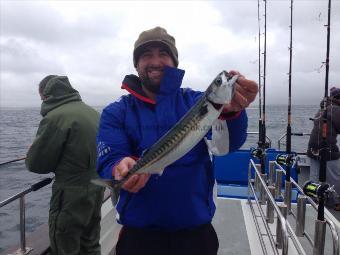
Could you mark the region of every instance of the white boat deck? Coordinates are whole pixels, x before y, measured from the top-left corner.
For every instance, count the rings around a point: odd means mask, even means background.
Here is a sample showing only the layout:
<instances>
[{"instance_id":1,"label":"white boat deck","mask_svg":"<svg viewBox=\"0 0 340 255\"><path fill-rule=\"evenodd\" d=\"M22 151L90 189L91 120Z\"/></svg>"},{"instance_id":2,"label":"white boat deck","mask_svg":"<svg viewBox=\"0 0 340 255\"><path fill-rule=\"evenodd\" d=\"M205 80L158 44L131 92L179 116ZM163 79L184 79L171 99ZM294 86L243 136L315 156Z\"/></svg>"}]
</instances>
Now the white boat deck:
<instances>
[{"instance_id":1,"label":"white boat deck","mask_svg":"<svg viewBox=\"0 0 340 255\"><path fill-rule=\"evenodd\" d=\"M252 255L265 254L262 250L260 243L259 236L256 229L249 205L247 200L233 199L228 199L218 198L218 209L214 218L213 223L219 238L220 244L219 255L233 254L242 255L250 254ZM316 217L316 212L314 212L310 206L307 206L306 219L306 230L311 236L313 239L314 225L314 221ZM271 249L269 239L265 231L264 226L260 217L260 213L256 210L254 200L253 205L255 209L255 213L259 223L262 236L267 249L267 254L275 254ZM333 254L333 245L329 228L326 229L325 254ZM312 254L312 249L305 237L299 238L299 239L306 254ZM291 240L290 239L288 254L299 254L296 250ZM295 220L291 214L288 219L294 231L295 229ZM276 234L276 219L273 224L270 224L271 233ZM340 233L340 223L335 218L331 216L337 228L338 233ZM292 211L295 212L296 205L292 204ZM331 214L328 211L326 215ZM264 210L265 212L265 206L263 206Z\"/></svg>"},{"instance_id":2,"label":"white boat deck","mask_svg":"<svg viewBox=\"0 0 340 255\"><path fill-rule=\"evenodd\" d=\"M218 255L250 255L275 254L271 248L269 239L267 235L258 210L253 202L261 233L263 238L267 253L264 253L261 247L259 238L248 201L244 199L239 199L217 198L217 208L213 223L218 236L220 245ZM115 221L114 210L109 199L103 207L102 234L101 242L102 246L102 254L109 254L116 242L119 233L120 227ZM306 230L313 239L314 225L314 221L316 214L311 207L307 206L306 223ZM326 234L325 254L333 254L331 234L327 227ZM299 238L306 254L312 254L312 250L306 237ZM288 254L299 254L290 239ZM295 229L295 222L291 214L288 218L293 230ZM271 233L276 234L276 221L270 225ZM333 220L337 228L338 233L340 233L340 224L333 216ZM293 203L291 211L295 212L295 206ZM281 254L280 249L278 254Z\"/></svg>"}]
</instances>

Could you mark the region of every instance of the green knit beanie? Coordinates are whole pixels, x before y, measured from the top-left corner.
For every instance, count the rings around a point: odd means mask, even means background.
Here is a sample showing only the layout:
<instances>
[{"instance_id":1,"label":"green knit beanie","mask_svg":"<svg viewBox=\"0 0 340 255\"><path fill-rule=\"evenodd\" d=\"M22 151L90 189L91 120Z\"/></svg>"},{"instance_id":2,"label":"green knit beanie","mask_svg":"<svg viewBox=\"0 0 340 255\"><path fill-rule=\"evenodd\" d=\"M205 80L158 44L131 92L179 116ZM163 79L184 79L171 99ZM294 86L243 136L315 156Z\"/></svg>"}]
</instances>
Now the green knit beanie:
<instances>
[{"instance_id":1,"label":"green knit beanie","mask_svg":"<svg viewBox=\"0 0 340 255\"><path fill-rule=\"evenodd\" d=\"M155 28L148 30L142 32L139 36L134 45L133 58L134 66L137 67L137 63L140 56L144 51L146 46L155 45L160 45L165 46L173 60L176 67L178 66L178 52L175 43L175 39L173 36L169 35L165 29L160 27L155 27Z\"/></svg>"}]
</instances>

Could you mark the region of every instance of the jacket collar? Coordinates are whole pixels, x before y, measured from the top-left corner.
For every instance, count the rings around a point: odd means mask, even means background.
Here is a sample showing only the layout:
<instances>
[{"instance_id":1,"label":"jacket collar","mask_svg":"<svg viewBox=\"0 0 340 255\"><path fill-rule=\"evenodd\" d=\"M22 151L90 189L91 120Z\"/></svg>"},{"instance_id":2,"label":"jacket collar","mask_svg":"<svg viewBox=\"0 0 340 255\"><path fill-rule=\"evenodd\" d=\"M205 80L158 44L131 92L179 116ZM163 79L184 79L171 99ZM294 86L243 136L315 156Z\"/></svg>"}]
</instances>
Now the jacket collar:
<instances>
[{"instance_id":1,"label":"jacket collar","mask_svg":"<svg viewBox=\"0 0 340 255\"><path fill-rule=\"evenodd\" d=\"M141 82L138 76L132 74L130 75L126 75L122 83L121 88L126 90L134 96L146 103L154 104L158 101L162 99L163 97L168 96L175 93L181 86L185 71L177 68L169 67L164 67L164 75L160 85L160 90L155 101L147 97L147 96L142 89Z\"/></svg>"},{"instance_id":2,"label":"jacket collar","mask_svg":"<svg viewBox=\"0 0 340 255\"><path fill-rule=\"evenodd\" d=\"M41 105L41 107L40 114L44 117L47 113L60 106L67 103L74 101L81 101L81 98L78 92L74 92L69 94L56 97L51 97L46 100L43 101Z\"/></svg>"}]
</instances>

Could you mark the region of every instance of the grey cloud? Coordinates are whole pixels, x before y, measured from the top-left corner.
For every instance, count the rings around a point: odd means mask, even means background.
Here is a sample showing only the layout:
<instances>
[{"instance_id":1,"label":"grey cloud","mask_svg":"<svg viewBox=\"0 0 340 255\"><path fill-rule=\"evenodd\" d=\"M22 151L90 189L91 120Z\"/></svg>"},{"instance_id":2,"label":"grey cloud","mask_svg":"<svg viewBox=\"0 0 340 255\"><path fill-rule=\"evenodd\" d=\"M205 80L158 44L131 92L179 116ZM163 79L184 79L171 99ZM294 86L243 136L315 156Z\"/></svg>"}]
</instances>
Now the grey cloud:
<instances>
[{"instance_id":1,"label":"grey cloud","mask_svg":"<svg viewBox=\"0 0 340 255\"><path fill-rule=\"evenodd\" d=\"M65 18L60 11L48 2L32 1L1 1L0 29L1 101L2 105L39 105L39 99L36 93L36 85L43 76L51 73L68 75L74 85L80 92L85 101L93 105L106 105L125 93L119 89L124 75L134 72L131 56L133 42L126 31L139 24L126 22L125 17L135 17L130 4L120 9L106 1L92 5L93 9L85 9L79 1L80 12L71 20ZM249 78L258 81L257 22L257 0L250 1L215 1L211 2L220 13L221 20L214 24L232 32L232 36L241 42L249 42L244 48L227 53L217 52L213 42L220 38L209 38L208 43L196 42L194 37L189 47L180 49L180 68L187 69L183 86L190 86L195 89L204 90L213 77L222 69L237 69ZM293 62L293 103L314 104L320 100L324 84L324 67L320 68L325 59L326 49L326 30L323 26L326 22L326 1L294 1ZM289 1L268 1L267 37L267 102L287 104L287 97L289 53ZM340 1L333 1L332 12L330 75L330 84L340 84L340 51L336 45L340 45L340 24ZM181 42L181 38L177 37L183 26L172 21L167 27L176 37L177 42ZM149 24L148 8L152 6L145 3L145 25ZM172 3L180 8L190 8L176 1ZM261 11L263 11L263 1L261 0ZM202 19L210 19L202 14ZM186 33L187 39L192 35ZM68 2L62 2L67 7ZM263 26L263 16L261 22ZM14 94L17 99L13 99Z\"/></svg>"},{"instance_id":2,"label":"grey cloud","mask_svg":"<svg viewBox=\"0 0 340 255\"><path fill-rule=\"evenodd\" d=\"M38 45L28 43L25 39L9 39L4 41L0 45L0 49L2 53L0 59L1 71L4 72L16 73L20 75L24 75L27 73L34 73L41 72L39 73L63 72L62 66L56 58L51 57L51 55L46 55L45 51L40 50Z\"/></svg>"},{"instance_id":3,"label":"grey cloud","mask_svg":"<svg viewBox=\"0 0 340 255\"><path fill-rule=\"evenodd\" d=\"M83 44L90 46L96 42L103 40L109 36L113 36L119 24L120 13L114 13L104 12L100 9L98 14L93 10L95 15L84 15L75 20L68 21L55 9L50 7L48 2L23 1L13 2L6 2L2 3L2 7L0 23L1 34L5 37L23 37L35 41L44 42L47 44L67 44L71 47L78 47ZM81 8L81 1L79 5Z\"/></svg>"},{"instance_id":4,"label":"grey cloud","mask_svg":"<svg viewBox=\"0 0 340 255\"><path fill-rule=\"evenodd\" d=\"M292 68L293 104L317 104L323 95L324 86L325 68L321 63L325 61L326 53L326 29L323 25L327 23L327 1L294 1L293 16L293 63ZM268 103L287 103L288 91L289 50L290 1L268 1L267 10L267 59L266 90ZM253 14L249 15L250 10L254 13L253 6L255 1L245 1L235 4L228 1L222 3L226 5L229 4L234 6L233 10L240 19L235 18L232 14L223 16L223 23L227 28L232 27L235 36L242 33L253 33L257 37L258 29L254 33L254 28L246 25L252 22L257 25L257 17ZM339 54L340 34L336 32L340 29L340 10L340 1L333 1L332 9L331 32L330 84L335 82L339 83L340 70ZM263 33L264 29L263 25L265 17L261 16L261 32ZM263 15L263 1L260 1L261 5L261 12ZM274 42L270 41L270 36L275 36ZM250 52L243 52L245 57ZM261 37L263 51L263 35Z\"/></svg>"}]
</instances>

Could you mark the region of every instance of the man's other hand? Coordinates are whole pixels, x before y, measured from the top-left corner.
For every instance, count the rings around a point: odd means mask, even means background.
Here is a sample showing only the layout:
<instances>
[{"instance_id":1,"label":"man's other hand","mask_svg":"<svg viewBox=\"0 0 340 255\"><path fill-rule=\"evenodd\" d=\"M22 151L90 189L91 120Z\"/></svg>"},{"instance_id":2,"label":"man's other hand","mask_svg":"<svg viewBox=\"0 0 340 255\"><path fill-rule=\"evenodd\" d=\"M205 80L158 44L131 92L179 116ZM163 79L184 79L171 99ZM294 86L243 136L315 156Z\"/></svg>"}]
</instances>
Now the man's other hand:
<instances>
[{"instance_id":1,"label":"man's other hand","mask_svg":"<svg viewBox=\"0 0 340 255\"><path fill-rule=\"evenodd\" d=\"M224 106L224 111L231 112L238 112L244 109L250 105L255 99L258 92L258 86L256 82L251 80L246 79L246 78L237 71L232 70L228 74L235 75L239 75L239 78L237 79L234 96L232 99L231 103L228 104Z\"/></svg>"},{"instance_id":2,"label":"man's other hand","mask_svg":"<svg viewBox=\"0 0 340 255\"><path fill-rule=\"evenodd\" d=\"M122 188L132 193L136 193L137 192L144 187L149 179L150 175L151 174L147 174L143 173L144 174L134 174L123 184ZM114 167L112 171L112 175L114 176L115 180L120 180L125 176L126 176L130 169L135 165L136 161L130 157L124 157L119 163L119 164Z\"/></svg>"}]
</instances>

